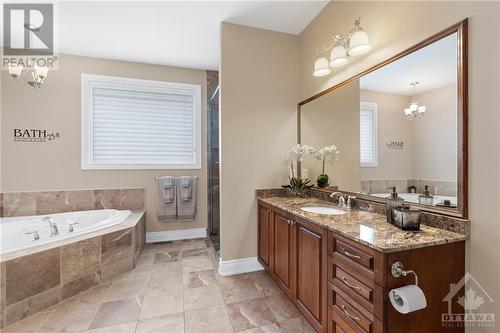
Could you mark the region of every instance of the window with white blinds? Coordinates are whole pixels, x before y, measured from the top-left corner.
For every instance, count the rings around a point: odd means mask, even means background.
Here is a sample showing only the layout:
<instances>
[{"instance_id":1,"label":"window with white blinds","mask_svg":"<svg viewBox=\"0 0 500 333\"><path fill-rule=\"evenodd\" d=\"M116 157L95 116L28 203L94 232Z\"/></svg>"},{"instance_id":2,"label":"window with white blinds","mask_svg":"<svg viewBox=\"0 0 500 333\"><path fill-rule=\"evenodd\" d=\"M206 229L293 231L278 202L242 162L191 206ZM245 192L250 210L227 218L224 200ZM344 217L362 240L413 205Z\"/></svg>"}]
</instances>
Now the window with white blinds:
<instances>
[{"instance_id":1,"label":"window with white blinds","mask_svg":"<svg viewBox=\"0 0 500 333\"><path fill-rule=\"evenodd\" d=\"M361 102L360 107L360 157L361 167L378 167L377 138L377 104L373 103Z\"/></svg>"},{"instance_id":2,"label":"window with white blinds","mask_svg":"<svg viewBox=\"0 0 500 333\"><path fill-rule=\"evenodd\" d=\"M196 85L82 74L82 169L201 169L201 85Z\"/></svg>"}]
</instances>

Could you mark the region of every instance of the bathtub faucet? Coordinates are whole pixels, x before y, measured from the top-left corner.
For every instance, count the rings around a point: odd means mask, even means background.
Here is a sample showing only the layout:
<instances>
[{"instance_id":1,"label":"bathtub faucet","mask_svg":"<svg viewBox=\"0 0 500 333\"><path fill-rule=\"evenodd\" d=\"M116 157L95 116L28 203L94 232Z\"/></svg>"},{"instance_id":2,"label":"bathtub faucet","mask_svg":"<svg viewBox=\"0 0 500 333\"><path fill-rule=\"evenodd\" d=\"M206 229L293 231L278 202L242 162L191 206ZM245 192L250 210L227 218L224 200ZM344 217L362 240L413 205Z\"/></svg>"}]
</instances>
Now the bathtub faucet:
<instances>
[{"instance_id":1,"label":"bathtub faucet","mask_svg":"<svg viewBox=\"0 0 500 333\"><path fill-rule=\"evenodd\" d=\"M48 222L50 228L51 236L51 237L54 236L58 235L58 229L57 225L50 216L46 216L42 218L42 222Z\"/></svg>"}]
</instances>

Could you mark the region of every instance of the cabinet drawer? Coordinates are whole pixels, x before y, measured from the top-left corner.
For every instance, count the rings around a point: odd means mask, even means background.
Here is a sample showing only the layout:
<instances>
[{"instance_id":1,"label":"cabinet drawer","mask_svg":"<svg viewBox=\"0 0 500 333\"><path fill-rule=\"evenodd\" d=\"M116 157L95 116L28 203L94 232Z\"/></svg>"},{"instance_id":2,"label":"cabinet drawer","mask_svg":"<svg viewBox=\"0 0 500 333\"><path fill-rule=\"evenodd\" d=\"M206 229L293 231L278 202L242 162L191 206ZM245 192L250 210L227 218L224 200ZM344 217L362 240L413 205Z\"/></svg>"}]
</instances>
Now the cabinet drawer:
<instances>
[{"instance_id":1,"label":"cabinet drawer","mask_svg":"<svg viewBox=\"0 0 500 333\"><path fill-rule=\"evenodd\" d=\"M365 285L359 281L354 277L344 271L338 267L335 266L334 270L334 276L332 282L339 284L344 287L348 290L358 294L365 299L371 302L373 301L373 289Z\"/></svg>"},{"instance_id":2,"label":"cabinet drawer","mask_svg":"<svg viewBox=\"0 0 500 333\"><path fill-rule=\"evenodd\" d=\"M346 258L363 266L373 271L373 263L374 257L369 254L355 248L336 238L336 251Z\"/></svg>"},{"instance_id":3,"label":"cabinet drawer","mask_svg":"<svg viewBox=\"0 0 500 333\"><path fill-rule=\"evenodd\" d=\"M335 297L335 304L329 309L332 313L332 318L334 323L346 332L367 333L378 333L383 331L383 323L375 319L369 319L363 315L363 311L358 309L358 305L355 306L348 302L337 294Z\"/></svg>"},{"instance_id":4,"label":"cabinet drawer","mask_svg":"<svg viewBox=\"0 0 500 333\"><path fill-rule=\"evenodd\" d=\"M330 231L328 238L328 248L329 254L333 259L334 263L338 266L345 272L355 277L361 282L370 287L375 282L381 286L385 286L385 258L383 253L374 250L368 247L334 233Z\"/></svg>"},{"instance_id":5,"label":"cabinet drawer","mask_svg":"<svg viewBox=\"0 0 500 333\"><path fill-rule=\"evenodd\" d=\"M356 331L352 328L346 323L342 321L340 321L336 322L333 318L333 310L330 309L328 315L328 333L357 333L360 331Z\"/></svg>"},{"instance_id":6,"label":"cabinet drawer","mask_svg":"<svg viewBox=\"0 0 500 333\"><path fill-rule=\"evenodd\" d=\"M333 281L329 281L328 286L328 306L332 308L335 304L335 299L338 293L343 299L354 304L363 312L365 317L370 318L376 318L383 321L385 317L384 294L384 289L376 284L373 287L362 284L358 279L354 279L360 285L360 289L364 288L365 296L359 293L359 290L354 290L343 281L338 278L334 278ZM349 284L354 277L346 278ZM369 299L364 297L369 294Z\"/></svg>"}]
</instances>

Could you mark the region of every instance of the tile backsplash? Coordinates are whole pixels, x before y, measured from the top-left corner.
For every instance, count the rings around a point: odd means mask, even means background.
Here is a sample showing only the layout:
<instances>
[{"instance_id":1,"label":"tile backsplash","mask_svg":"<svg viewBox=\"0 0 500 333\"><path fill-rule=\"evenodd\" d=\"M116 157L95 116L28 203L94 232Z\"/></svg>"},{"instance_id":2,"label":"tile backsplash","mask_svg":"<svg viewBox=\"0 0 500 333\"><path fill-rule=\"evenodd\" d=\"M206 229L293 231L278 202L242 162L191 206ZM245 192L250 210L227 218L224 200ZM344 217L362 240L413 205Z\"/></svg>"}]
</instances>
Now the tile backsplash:
<instances>
[{"instance_id":1,"label":"tile backsplash","mask_svg":"<svg viewBox=\"0 0 500 333\"><path fill-rule=\"evenodd\" d=\"M5 217L39 215L76 211L110 208L117 209L142 210L145 206L145 193L144 188L123 188L121 189L98 189L76 190L52 191L30 192L8 192L0 194L0 216Z\"/></svg>"}]
</instances>

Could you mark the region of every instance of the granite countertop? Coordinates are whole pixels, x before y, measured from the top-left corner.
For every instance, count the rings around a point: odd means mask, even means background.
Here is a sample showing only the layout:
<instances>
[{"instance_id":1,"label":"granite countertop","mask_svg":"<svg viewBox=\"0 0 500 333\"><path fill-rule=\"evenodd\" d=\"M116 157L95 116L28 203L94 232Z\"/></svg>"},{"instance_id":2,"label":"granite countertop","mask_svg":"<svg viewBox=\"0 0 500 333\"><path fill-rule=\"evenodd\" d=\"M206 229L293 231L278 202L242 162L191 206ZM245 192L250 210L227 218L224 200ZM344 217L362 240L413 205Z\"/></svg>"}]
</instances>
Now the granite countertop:
<instances>
[{"instance_id":1,"label":"granite countertop","mask_svg":"<svg viewBox=\"0 0 500 333\"><path fill-rule=\"evenodd\" d=\"M263 202L271 205L305 219L313 223L319 224L340 235L358 242L379 251L388 253L454 242L463 241L467 238L464 235L420 224L420 231L404 231L388 223L384 215L353 209L342 215L323 215L305 212L299 208L305 205L318 205L339 208L330 202L314 198L278 197L269 197L265 198L258 198Z\"/></svg>"}]
</instances>

